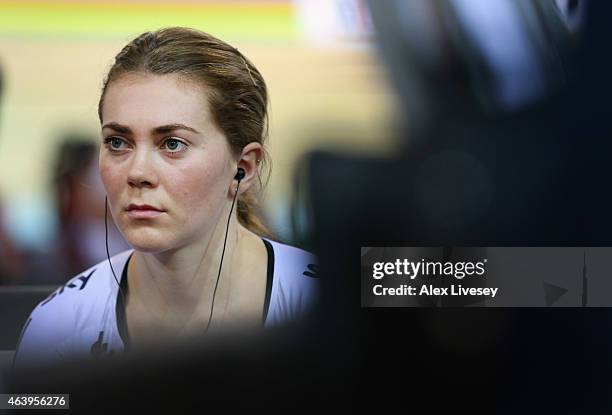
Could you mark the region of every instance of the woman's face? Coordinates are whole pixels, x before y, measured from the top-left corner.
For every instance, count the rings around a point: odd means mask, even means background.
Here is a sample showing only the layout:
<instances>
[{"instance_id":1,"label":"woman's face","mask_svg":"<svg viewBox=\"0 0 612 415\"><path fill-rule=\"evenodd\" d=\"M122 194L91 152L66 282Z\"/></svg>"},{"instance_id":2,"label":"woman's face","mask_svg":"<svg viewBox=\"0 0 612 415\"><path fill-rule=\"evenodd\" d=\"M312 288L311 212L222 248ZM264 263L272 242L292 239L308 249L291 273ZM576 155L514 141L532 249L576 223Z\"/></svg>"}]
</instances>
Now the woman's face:
<instances>
[{"instance_id":1,"label":"woman's face","mask_svg":"<svg viewBox=\"0 0 612 415\"><path fill-rule=\"evenodd\" d=\"M230 192L236 165L225 136L213 123L204 85L180 78L176 75L159 75L132 73L123 75L108 85L103 103L102 120L102 141L99 160L100 173L106 190L111 211L117 225L126 240L137 250L156 253L179 248L198 241L210 234L219 219L226 201L231 197Z\"/></svg>"}]
</instances>

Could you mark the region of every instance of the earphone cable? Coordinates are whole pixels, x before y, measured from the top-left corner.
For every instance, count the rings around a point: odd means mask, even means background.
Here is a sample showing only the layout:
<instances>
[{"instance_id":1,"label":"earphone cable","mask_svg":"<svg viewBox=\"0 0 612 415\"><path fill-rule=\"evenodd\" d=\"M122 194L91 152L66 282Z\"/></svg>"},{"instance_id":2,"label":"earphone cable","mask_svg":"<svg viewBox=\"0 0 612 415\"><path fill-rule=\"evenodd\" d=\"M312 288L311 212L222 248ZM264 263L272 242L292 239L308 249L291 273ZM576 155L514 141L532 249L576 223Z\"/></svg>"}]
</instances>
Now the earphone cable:
<instances>
[{"instance_id":1,"label":"earphone cable","mask_svg":"<svg viewBox=\"0 0 612 415\"><path fill-rule=\"evenodd\" d=\"M230 210L227 223L224 241L219 269L218 274L213 293L213 296L210 313L205 332L207 332L211 323L216 293L219 281L222 268L227 239L230 221L231 221L231 217L236 200L238 194L238 190L240 185L240 180L238 180L237 186Z\"/></svg>"}]
</instances>

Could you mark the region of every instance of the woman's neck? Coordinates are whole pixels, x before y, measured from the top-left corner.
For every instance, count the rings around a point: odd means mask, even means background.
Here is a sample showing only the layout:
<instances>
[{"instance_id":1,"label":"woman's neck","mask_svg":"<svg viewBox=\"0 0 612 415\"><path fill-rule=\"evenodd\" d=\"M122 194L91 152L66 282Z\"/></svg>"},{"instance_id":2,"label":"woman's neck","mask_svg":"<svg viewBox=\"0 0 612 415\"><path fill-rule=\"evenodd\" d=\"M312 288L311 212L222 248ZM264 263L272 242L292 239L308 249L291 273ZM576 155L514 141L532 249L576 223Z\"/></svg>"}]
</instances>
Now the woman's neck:
<instances>
[{"instance_id":1,"label":"woman's neck","mask_svg":"<svg viewBox=\"0 0 612 415\"><path fill-rule=\"evenodd\" d=\"M130 295L146 301L150 308L164 311L157 313L165 315L170 312L178 316L183 316L194 312L201 303L211 304L218 276L220 283L232 274L232 270L239 267L240 255L237 255L244 239L248 238L250 232L239 223L233 215L227 234L227 242L223 253L226 223L218 223L209 236L205 236L198 241L182 248L161 253L149 253L135 252L129 264L128 273L130 288ZM218 273L222 255L223 259L221 274Z\"/></svg>"}]
</instances>

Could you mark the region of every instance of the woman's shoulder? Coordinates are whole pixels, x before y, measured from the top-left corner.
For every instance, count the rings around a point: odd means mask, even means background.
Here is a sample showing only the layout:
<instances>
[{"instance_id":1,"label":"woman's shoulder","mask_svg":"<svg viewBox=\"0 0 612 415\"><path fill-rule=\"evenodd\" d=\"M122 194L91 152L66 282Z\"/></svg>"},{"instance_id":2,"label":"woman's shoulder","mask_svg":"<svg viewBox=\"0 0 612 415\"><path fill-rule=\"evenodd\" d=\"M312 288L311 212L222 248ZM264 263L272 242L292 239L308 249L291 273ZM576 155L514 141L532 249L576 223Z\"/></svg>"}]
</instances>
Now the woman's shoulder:
<instances>
[{"instance_id":1,"label":"woman's shoulder","mask_svg":"<svg viewBox=\"0 0 612 415\"><path fill-rule=\"evenodd\" d=\"M35 308L35 310L42 309L47 306L55 308L60 307L73 307L80 302L90 302L88 298L93 296L98 297L101 291L112 291L113 284L117 285L117 281L115 281L108 260L106 259L71 277L68 281L53 292ZM134 250L127 250L112 257L110 261L119 280L124 264Z\"/></svg>"},{"instance_id":2,"label":"woman's shoulder","mask_svg":"<svg viewBox=\"0 0 612 415\"><path fill-rule=\"evenodd\" d=\"M269 306L266 321L266 325L282 323L295 319L309 312L318 301L320 288L318 263L315 255L303 249L268 239L264 239L272 250L269 254L268 258L272 281L270 292Z\"/></svg>"},{"instance_id":3,"label":"woman's shoulder","mask_svg":"<svg viewBox=\"0 0 612 415\"><path fill-rule=\"evenodd\" d=\"M50 363L56 361L63 346L77 335L81 329L97 325L108 306L112 293L116 291L117 282L115 282L107 260L98 263L69 279L66 283L59 287L33 309L23 328L18 343L15 364L22 362L35 363ZM119 279L124 265L132 251L119 253L110 259Z\"/></svg>"},{"instance_id":4,"label":"woman's shoulder","mask_svg":"<svg viewBox=\"0 0 612 415\"><path fill-rule=\"evenodd\" d=\"M293 271L297 274L313 279L317 279L319 270L317 258L314 254L301 248L269 239L263 239L271 244L275 269L280 270L285 274L289 271Z\"/></svg>"}]
</instances>

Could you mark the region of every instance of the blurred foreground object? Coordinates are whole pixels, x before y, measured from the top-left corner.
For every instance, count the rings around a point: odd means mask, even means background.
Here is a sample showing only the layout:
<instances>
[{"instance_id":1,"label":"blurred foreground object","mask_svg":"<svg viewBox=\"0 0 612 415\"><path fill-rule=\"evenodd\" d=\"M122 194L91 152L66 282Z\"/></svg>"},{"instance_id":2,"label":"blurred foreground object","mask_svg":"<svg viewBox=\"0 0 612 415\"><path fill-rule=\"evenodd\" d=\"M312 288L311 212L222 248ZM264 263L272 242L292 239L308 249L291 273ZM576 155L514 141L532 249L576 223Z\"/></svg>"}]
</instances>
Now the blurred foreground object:
<instances>
[{"instance_id":1,"label":"blurred foreground object","mask_svg":"<svg viewBox=\"0 0 612 415\"><path fill-rule=\"evenodd\" d=\"M410 389L415 397L432 385L450 402L449 389L464 397L477 390L489 412L516 413L525 408L544 414L556 409L590 412L608 398L589 387L576 387L578 369L589 368L592 382L603 382L593 371L598 360L584 340L585 327L598 327L590 344L611 344L606 333L611 322L609 312L589 321L583 313L539 313L518 310L464 309L431 310L359 308L359 252L361 247L599 246L611 246L612 236L610 177L611 62L606 53L612 5L608 2L556 1L454 1L369 1L380 50L398 94L403 132L397 136L398 150L394 158L355 158L343 153L314 152L305 159L296 179L298 211L309 219L310 231L298 237L309 240L321 262L321 279L329 284L323 303L337 326L365 341L366 367L382 379L380 371L401 373L416 378L423 389ZM474 373L487 384L470 384L464 375ZM485 388L511 391L500 400ZM386 396L397 396L403 392L387 384ZM553 392L567 399L561 402L545 398ZM448 385L442 379L453 368ZM363 389L376 388L374 381Z\"/></svg>"}]
</instances>

